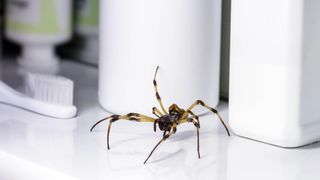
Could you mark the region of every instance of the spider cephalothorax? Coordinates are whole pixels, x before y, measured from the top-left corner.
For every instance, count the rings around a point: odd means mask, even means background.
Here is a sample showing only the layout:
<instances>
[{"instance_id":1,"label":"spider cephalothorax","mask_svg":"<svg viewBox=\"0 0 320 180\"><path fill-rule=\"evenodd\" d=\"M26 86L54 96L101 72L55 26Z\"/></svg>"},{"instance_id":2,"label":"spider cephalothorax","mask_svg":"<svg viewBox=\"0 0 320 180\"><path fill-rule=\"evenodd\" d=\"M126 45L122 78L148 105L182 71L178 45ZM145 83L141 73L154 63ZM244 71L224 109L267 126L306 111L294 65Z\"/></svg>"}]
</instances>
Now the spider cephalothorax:
<instances>
[{"instance_id":1,"label":"spider cephalothorax","mask_svg":"<svg viewBox=\"0 0 320 180\"><path fill-rule=\"evenodd\" d=\"M172 129L173 124L178 123L179 120L182 116L185 111L184 110L179 108L176 104L173 104L169 109L169 114L163 115L164 116L159 116L159 118L155 120L154 124L158 123L160 131L170 131L171 127ZM154 131L156 131L156 124L154 127ZM152 110L155 112L155 109Z\"/></svg>"},{"instance_id":2,"label":"spider cephalothorax","mask_svg":"<svg viewBox=\"0 0 320 180\"><path fill-rule=\"evenodd\" d=\"M226 130L228 136L231 136L228 129L218 112L218 111L210 107L200 100L195 101L190 107L185 110L180 108L176 104L170 105L168 113L164 107L161 98L158 92L156 77L159 67L158 65L155 73L153 82L157 100L161 108L162 112L155 107L152 108L152 113L158 118L149 117L141 114L135 113L129 113L125 115L113 115L103 119L99 121L93 125L90 131L92 131L96 125L106 120L111 120L108 127L107 138L107 146L110 150L109 141L109 136L111 128L112 123L119 120L125 120L143 122L152 122L154 125L154 131L156 131L156 125L158 124L160 130L164 132L162 139L158 142L144 162L146 163L155 150L163 141L167 139L172 135L176 133L177 127L180 124L190 122L188 123L193 123L197 130L197 144L198 158L200 158L199 139L199 132L200 124L199 117L192 112L192 109L198 105L206 108L217 115L220 121Z\"/></svg>"}]
</instances>

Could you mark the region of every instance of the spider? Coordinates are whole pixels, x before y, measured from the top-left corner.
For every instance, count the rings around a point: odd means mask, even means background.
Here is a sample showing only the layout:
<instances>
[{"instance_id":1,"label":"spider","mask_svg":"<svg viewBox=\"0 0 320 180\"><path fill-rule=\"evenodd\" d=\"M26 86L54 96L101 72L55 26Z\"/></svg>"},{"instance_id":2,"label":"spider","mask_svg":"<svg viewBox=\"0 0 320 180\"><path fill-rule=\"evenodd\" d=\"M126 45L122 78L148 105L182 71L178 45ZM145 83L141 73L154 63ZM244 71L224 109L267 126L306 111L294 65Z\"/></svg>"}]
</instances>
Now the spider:
<instances>
[{"instance_id":1,"label":"spider","mask_svg":"<svg viewBox=\"0 0 320 180\"><path fill-rule=\"evenodd\" d=\"M157 100L161 108L162 112L155 107L152 108L152 112L157 118L148 117L148 116L136 113L129 113L125 115L112 115L101 120L95 123L90 130L90 132L100 123L106 120L110 120L107 133L107 146L108 150L110 149L109 142L109 136L111 128L111 125L115 122L119 120L125 120L141 122L148 122L153 123L154 132L156 132L157 124L160 130L163 131L163 135L162 139L158 142L152 150L149 155L144 162L144 164L146 163L153 153L158 146L172 135L176 133L178 125L185 123L193 123L196 128L197 132L197 146L198 158L200 159L199 131L200 125L199 117L192 112L192 109L198 105L202 106L202 107L206 108L212 112L217 115L220 121L224 127L229 137L230 135L229 131L222 118L216 109L210 107L200 100L195 101L190 107L185 110L179 107L175 104L173 104L169 107L169 111L167 112L164 107L160 96L158 90L156 78L159 68L159 66L157 66L154 76L153 83Z\"/></svg>"}]
</instances>

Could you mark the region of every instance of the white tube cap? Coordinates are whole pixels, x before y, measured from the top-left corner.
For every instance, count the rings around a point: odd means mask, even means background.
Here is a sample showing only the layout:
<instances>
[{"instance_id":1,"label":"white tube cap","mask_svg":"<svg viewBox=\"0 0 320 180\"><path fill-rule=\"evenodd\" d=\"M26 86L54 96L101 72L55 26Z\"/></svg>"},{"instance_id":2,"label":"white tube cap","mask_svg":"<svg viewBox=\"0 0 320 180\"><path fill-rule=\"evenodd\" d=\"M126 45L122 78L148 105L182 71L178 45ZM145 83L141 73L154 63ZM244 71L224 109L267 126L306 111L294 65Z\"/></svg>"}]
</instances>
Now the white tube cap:
<instances>
[{"instance_id":1,"label":"white tube cap","mask_svg":"<svg viewBox=\"0 0 320 180\"><path fill-rule=\"evenodd\" d=\"M58 72L59 70L59 60L56 56L54 52L54 47L49 45L24 45L23 48L22 56L18 59L18 63L24 68L32 72L45 73L54 74Z\"/></svg>"}]
</instances>

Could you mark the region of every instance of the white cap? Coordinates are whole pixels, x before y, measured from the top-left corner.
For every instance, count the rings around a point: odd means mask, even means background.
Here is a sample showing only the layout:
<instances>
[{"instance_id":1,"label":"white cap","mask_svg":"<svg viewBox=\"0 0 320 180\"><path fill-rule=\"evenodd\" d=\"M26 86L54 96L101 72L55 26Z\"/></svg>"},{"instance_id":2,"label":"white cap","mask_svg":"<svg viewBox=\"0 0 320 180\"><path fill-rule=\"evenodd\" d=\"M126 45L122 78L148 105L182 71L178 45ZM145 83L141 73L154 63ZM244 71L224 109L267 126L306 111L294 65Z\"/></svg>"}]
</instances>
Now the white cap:
<instances>
[{"instance_id":1,"label":"white cap","mask_svg":"<svg viewBox=\"0 0 320 180\"><path fill-rule=\"evenodd\" d=\"M28 45L23 46L23 50L22 55L18 60L18 63L24 68L25 68L30 71L34 72L45 73L54 74L58 72L59 70L59 60L55 55L54 51L54 47L51 45L32 45L28 44Z\"/></svg>"}]
</instances>

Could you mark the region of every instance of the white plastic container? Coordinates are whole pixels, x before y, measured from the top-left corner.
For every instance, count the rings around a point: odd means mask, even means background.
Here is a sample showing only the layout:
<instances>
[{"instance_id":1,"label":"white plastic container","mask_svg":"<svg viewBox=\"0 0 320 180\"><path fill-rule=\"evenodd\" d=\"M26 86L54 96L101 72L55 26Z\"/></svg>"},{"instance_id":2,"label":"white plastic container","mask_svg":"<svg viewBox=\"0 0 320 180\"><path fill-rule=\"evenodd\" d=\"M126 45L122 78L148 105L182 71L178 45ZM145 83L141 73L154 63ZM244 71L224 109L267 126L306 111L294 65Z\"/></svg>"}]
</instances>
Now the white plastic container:
<instances>
[{"instance_id":1,"label":"white plastic container","mask_svg":"<svg viewBox=\"0 0 320 180\"><path fill-rule=\"evenodd\" d=\"M320 140L320 67L320 34L320 1L315 0L238 0L232 2L231 41L230 106L230 124L233 131L238 135L284 147L296 147L315 142Z\"/></svg>"},{"instance_id":2,"label":"white plastic container","mask_svg":"<svg viewBox=\"0 0 320 180\"><path fill-rule=\"evenodd\" d=\"M12 0L8 0L6 4L6 36L12 41L22 45L23 51L19 61L20 65L32 71L53 73L58 71L58 59L55 55L53 47L70 39L71 35L71 0L26 0L20 1Z\"/></svg>"},{"instance_id":3,"label":"white plastic container","mask_svg":"<svg viewBox=\"0 0 320 180\"><path fill-rule=\"evenodd\" d=\"M176 103L184 109L200 98L214 108L219 102L219 78L220 56L221 14L221 0L103 0L100 5L101 41L99 85L99 101L104 108L114 113L140 112L146 114L151 114L152 107L158 106L152 82L156 66L160 66L157 79L159 91L165 106Z\"/></svg>"}]
</instances>

